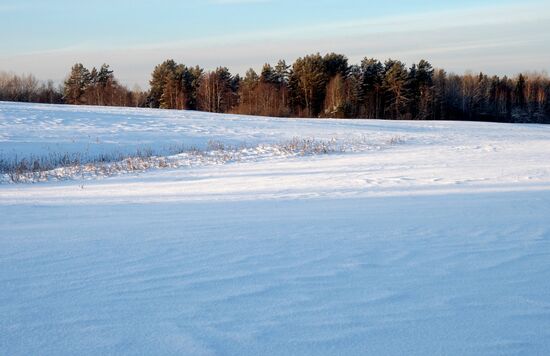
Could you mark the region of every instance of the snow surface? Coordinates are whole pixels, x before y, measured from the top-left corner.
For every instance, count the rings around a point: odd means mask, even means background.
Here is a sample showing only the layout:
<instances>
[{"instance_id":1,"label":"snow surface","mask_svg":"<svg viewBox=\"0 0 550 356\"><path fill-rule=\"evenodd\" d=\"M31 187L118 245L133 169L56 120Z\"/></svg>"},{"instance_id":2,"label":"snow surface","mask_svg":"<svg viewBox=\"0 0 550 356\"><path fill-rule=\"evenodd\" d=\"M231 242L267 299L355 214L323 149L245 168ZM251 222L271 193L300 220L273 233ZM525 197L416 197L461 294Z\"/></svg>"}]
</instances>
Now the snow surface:
<instances>
[{"instance_id":1,"label":"snow surface","mask_svg":"<svg viewBox=\"0 0 550 356\"><path fill-rule=\"evenodd\" d=\"M550 353L550 126L451 122L406 122L363 120L299 120L140 109L101 108L0 103L0 157L82 152L92 155L150 148L160 155L169 153L175 145L205 149L209 140L254 147L245 160L135 172L103 179L97 177L30 184L0 184L0 355L114 354L273 355L291 354L452 355L546 355ZM356 150L304 156L272 154L261 149L297 137L359 144Z\"/></svg>"}]
</instances>

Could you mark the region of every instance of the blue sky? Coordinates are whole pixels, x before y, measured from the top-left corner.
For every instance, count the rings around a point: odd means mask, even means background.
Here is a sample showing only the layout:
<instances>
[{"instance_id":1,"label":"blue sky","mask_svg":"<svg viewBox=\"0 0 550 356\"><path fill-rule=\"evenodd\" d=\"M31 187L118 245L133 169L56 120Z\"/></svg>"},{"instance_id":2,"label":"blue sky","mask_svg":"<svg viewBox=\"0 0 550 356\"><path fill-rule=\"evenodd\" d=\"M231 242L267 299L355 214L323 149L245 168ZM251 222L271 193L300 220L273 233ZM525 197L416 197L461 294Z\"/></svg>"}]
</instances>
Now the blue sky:
<instances>
[{"instance_id":1,"label":"blue sky","mask_svg":"<svg viewBox=\"0 0 550 356\"><path fill-rule=\"evenodd\" d=\"M146 87L149 74L156 63L170 57L190 65L199 64L208 68L226 64L233 72L243 72L249 67L259 67L265 62L275 62L279 57L291 61L305 53L335 51L348 55L352 61L359 61L362 57L397 58L410 62L425 58L437 66L458 72L468 70L502 74L513 74L525 70L550 70L550 0L520 1L463 0L459 1L405 0L352 1L348 0L331 1L249 0L155 0L98 0L94 1L56 0L0 0L0 70L33 73L40 78L61 81L72 63L79 61L89 66L110 63L123 83Z\"/></svg>"}]
</instances>

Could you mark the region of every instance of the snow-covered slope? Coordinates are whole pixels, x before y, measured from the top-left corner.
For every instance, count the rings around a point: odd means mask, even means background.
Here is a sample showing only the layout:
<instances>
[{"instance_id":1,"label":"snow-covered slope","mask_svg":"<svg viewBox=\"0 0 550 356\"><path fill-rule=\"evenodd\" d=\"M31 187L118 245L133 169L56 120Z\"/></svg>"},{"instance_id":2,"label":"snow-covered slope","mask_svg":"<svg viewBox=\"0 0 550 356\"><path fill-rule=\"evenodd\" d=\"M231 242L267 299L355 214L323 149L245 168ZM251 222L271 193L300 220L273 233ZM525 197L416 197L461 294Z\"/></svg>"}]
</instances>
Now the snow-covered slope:
<instances>
[{"instance_id":1,"label":"snow-covered slope","mask_svg":"<svg viewBox=\"0 0 550 356\"><path fill-rule=\"evenodd\" d=\"M214 161L185 166L129 173L101 179L89 177L32 184L1 184L0 194L0 354L18 355L101 354L351 354L546 355L550 347L550 127L476 123L277 119L156 110L54 106L0 103L0 156L7 158L85 152L91 156L116 152L129 154L145 147L162 156L181 146L207 150L209 140L248 148L245 159ZM272 154L275 146L297 137L342 143L347 150L312 155Z\"/></svg>"}]
</instances>

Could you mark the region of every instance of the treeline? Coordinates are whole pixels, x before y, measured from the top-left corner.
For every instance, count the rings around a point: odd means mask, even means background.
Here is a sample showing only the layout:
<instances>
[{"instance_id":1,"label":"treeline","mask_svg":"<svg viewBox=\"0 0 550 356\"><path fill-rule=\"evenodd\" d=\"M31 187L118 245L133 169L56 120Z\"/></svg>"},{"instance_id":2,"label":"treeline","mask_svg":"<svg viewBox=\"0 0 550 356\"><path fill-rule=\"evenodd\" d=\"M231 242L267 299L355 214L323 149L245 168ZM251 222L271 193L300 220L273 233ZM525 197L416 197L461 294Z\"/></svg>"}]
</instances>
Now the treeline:
<instances>
[{"instance_id":1,"label":"treeline","mask_svg":"<svg viewBox=\"0 0 550 356\"><path fill-rule=\"evenodd\" d=\"M209 72L198 66L189 66L168 60L156 66L152 72L149 91L129 90L118 83L108 65L88 70L81 64L74 65L63 86L54 89L52 82L39 84L32 76L23 77L9 76L0 80L0 100L51 102L61 102L72 104L131 106L271 116L432 120L467 120L540 123L550 123L550 77L542 74L521 74L513 78L475 74L455 75L433 67L425 59L410 66L398 60L389 59L383 63L376 59L366 58L359 64L350 64L344 55L332 53L325 55L315 54L299 58L291 66L281 59L276 65L265 64L259 73L250 68L243 77L232 74L223 66Z\"/></svg>"},{"instance_id":2,"label":"treeline","mask_svg":"<svg viewBox=\"0 0 550 356\"><path fill-rule=\"evenodd\" d=\"M58 104L63 103L63 96L61 88L55 86L53 81L41 82L32 75L23 75L19 76L12 73L0 72L0 101L7 101L30 102Z\"/></svg>"},{"instance_id":3,"label":"treeline","mask_svg":"<svg viewBox=\"0 0 550 356\"><path fill-rule=\"evenodd\" d=\"M359 65L350 65L344 55L331 53L324 56L318 54L301 57L291 65L282 60L275 65L265 64L260 73L250 68L244 76L232 75L226 67L220 67L213 71L206 71L199 67L191 67L168 60L154 68L150 83L151 87L147 105L156 108L198 110L214 112L274 116L393 119L422 120L469 120L513 122L550 123L550 77L538 74L521 74L514 78L491 76L482 73L461 75L449 74L441 69L434 69L430 63L423 60L408 67L401 61L389 59L383 63L376 59L365 58Z\"/></svg>"},{"instance_id":4,"label":"treeline","mask_svg":"<svg viewBox=\"0 0 550 356\"><path fill-rule=\"evenodd\" d=\"M32 75L17 75L12 73L0 72L0 101L30 102L56 104L90 105L113 106L128 106L145 107L148 102L148 92L143 92L138 88L130 90L118 83L109 65L104 64L98 69L94 67L90 71L78 62L72 68L64 83L56 86L53 81L40 82Z\"/></svg>"},{"instance_id":5,"label":"treeline","mask_svg":"<svg viewBox=\"0 0 550 356\"><path fill-rule=\"evenodd\" d=\"M80 63L76 63L72 68L70 73L63 86L63 98L65 103L76 105L124 106L142 107L146 105L148 94L138 89L133 90L129 90L124 86L120 85L114 76L113 72L107 64L103 64L98 70L94 67L90 71Z\"/></svg>"}]
</instances>

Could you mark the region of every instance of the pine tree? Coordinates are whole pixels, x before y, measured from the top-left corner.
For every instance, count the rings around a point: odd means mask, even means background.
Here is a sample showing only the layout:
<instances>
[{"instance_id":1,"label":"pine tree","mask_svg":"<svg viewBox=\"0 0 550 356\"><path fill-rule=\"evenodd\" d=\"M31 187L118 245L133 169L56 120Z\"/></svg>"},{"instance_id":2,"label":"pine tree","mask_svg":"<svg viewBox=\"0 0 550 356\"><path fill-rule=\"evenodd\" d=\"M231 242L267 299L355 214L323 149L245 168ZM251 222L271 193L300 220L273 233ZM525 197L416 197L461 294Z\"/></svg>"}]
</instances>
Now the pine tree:
<instances>
[{"instance_id":1,"label":"pine tree","mask_svg":"<svg viewBox=\"0 0 550 356\"><path fill-rule=\"evenodd\" d=\"M409 100L407 89L407 82L409 75L405 64L400 61L390 59L385 63L383 87L385 92L386 100L388 105L385 107L386 111L386 117L392 119L401 119Z\"/></svg>"},{"instance_id":2,"label":"pine tree","mask_svg":"<svg viewBox=\"0 0 550 356\"><path fill-rule=\"evenodd\" d=\"M343 79L347 77L349 70L349 66L347 57L343 55L334 53L329 53L323 57L324 67L325 65L325 71L326 75L329 80L339 74Z\"/></svg>"},{"instance_id":3,"label":"pine tree","mask_svg":"<svg viewBox=\"0 0 550 356\"><path fill-rule=\"evenodd\" d=\"M175 72L177 64L174 60L170 59L155 67L150 81L150 89L148 101L150 107L157 108L161 107L161 101L162 99L165 106L169 100L170 93L166 89L166 83L175 81Z\"/></svg>"},{"instance_id":4,"label":"pine tree","mask_svg":"<svg viewBox=\"0 0 550 356\"><path fill-rule=\"evenodd\" d=\"M350 66L347 78L345 79L344 94L345 99L344 110L344 117L351 118L360 118L363 114L361 111L364 98L362 95L362 72L360 66L354 65Z\"/></svg>"},{"instance_id":5,"label":"pine tree","mask_svg":"<svg viewBox=\"0 0 550 356\"><path fill-rule=\"evenodd\" d=\"M525 94L526 88L526 83L524 75L520 73L516 81L516 84L514 92L515 100L515 104L519 106L520 109L525 109L526 105L526 98Z\"/></svg>"},{"instance_id":6,"label":"pine tree","mask_svg":"<svg viewBox=\"0 0 550 356\"><path fill-rule=\"evenodd\" d=\"M64 95L64 99L66 103L71 104L85 104L84 95L86 90L91 82L90 73L81 63L77 63L72 67L71 72L69 76L65 82Z\"/></svg>"},{"instance_id":7,"label":"pine tree","mask_svg":"<svg viewBox=\"0 0 550 356\"><path fill-rule=\"evenodd\" d=\"M290 74L289 70L292 66L287 65L285 61L280 59L274 69L274 73L276 81L279 85L287 85L288 83Z\"/></svg>"},{"instance_id":8,"label":"pine tree","mask_svg":"<svg viewBox=\"0 0 550 356\"><path fill-rule=\"evenodd\" d=\"M96 80L96 85L99 93L97 105L112 105L114 100L114 95L116 91L117 84L115 80L113 72L108 64L103 64L100 69L97 73Z\"/></svg>"},{"instance_id":9,"label":"pine tree","mask_svg":"<svg viewBox=\"0 0 550 356\"><path fill-rule=\"evenodd\" d=\"M419 113L420 96L420 84L418 79L417 71L417 67L415 63L409 68L405 89L408 94L408 98L409 98L406 109L406 114L405 118L410 119L416 119Z\"/></svg>"},{"instance_id":10,"label":"pine tree","mask_svg":"<svg viewBox=\"0 0 550 356\"><path fill-rule=\"evenodd\" d=\"M448 120L447 97L447 74L443 69L434 70L433 81L432 108L432 115L429 119L436 120Z\"/></svg>"},{"instance_id":11,"label":"pine tree","mask_svg":"<svg viewBox=\"0 0 550 356\"><path fill-rule=\"evenodd\" d=\"M326 87L328 80L325 68L325 62L320 54L316 54L300 58L294 63L291 74L289 86L293 94L291 94L294 104L298 106L300 110L305 109L307 117L316 117L320 113L324 100Z\"/></svg>"},{"instance_id":12,"label":"pine tree","mask_svg":"<svg viewBox=\"0 0 550 356\"><path fill-rule=\"evenodd\" d=\"M240 87L240 95L239 93L240 100L238 112L247 114L256 115L258 114L258 102L256 94L256 89L259 84L259 77L254 69L250 68L246 73L244 78L242 79Z\"/></svg>"},{"instance_id":13,"label":"pine tree","mask_svg":"<svg viewBox=\"0 0 550 356\"><path fill-rule=\"evenodd\" d=\"M369 118L380 118L382 114L382 105L383 97L382 93L383 75L384 68L381 62L375 59L365 58L361 63L361 92L360 99L364 104L366 116Z\"/></svg>"},{"instance_id":14,"label":"pine tree","mask_svg":"<svg viewBox=\"0 0 550 356\"><path fill-rule=\"evenodd\" d=\"M276 73L274 69L271 65L266 63L263 67L260 76L260 82L265 83L273 84L277 84L277 78Z\"/></svg>"},{"instance_id":15,"label":"pine tree","mask_svg":"<svg viewBox=\"0 0 550 356\"><path fill-rule=\"evenodd\" d=\"M186 67L181 76L181 82L185 100L185 109L192 110L197 110L198 91L201 79L203 75L203 69L198 66L190 68Z\"/></svg>"},{"instance_id":16,"label":"pine tree","mask_svg":"<svg viewBox=\"0 0 550 356\"><path fill-rule=\"evenodd\" d=\"M431 64L425 60L421 60L416 67L416 80L418 91L416 98L419 101L417 106L418 112L413 117L414 119L423 120L431 118L434 109L433 107L434 85L434 70Z\"/></svg>"}]
</instances>

